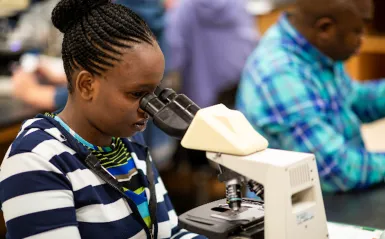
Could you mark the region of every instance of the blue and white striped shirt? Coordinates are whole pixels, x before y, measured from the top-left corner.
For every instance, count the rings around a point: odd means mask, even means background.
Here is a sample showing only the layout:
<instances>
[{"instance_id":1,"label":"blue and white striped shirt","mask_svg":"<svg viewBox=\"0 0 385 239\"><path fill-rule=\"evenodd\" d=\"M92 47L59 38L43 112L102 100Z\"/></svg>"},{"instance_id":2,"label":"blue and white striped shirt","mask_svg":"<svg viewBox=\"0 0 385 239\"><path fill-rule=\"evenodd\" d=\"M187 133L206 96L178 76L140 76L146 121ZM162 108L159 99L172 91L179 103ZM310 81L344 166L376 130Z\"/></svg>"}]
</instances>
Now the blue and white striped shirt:
<instances>
[{"instance_id":1,"label":"blue and white striped shirt","mask_svg":"<svg viewBox=\"0 0 385 239\"><path fill-rule=\"evenodd\" d=\"M145 230L135 218L133 212L125 199L115 190L84 165L81 160L87 149L76 141L50 117L40 116L24 123L18 136L9 149L1 165L0 178L0 200L7 228L7 238L36 238L40 239L51 238L93 238L147 238ZM158 228L157 238L206 238L178 228L178 219L165 188L154 166L153 167L157 205L156 216ZM137 167L145 179L147 170L143 145L125 140ZM150 196L149 188L145 188L148 200Z\"/></svg>"}]
</instances>

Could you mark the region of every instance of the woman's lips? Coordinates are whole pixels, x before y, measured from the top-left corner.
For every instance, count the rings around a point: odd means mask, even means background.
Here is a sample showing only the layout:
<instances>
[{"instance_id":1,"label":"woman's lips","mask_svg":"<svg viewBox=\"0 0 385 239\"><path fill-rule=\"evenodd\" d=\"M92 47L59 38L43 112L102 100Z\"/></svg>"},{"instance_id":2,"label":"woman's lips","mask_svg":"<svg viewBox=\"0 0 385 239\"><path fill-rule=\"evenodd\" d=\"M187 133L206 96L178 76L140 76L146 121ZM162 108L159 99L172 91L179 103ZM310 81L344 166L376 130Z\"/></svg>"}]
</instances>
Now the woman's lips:
<instances>
[{"instance_id":1,"label":"woman's lips","mask_svg":"<svg viewBox=\"0 0 385 239\"><path fill-rule=\"evenodd\" d=\"M141 120L135 123L134 126L135 127L137 131L143 131L146 127L146 125L148 121L148 119L144 119L142 120Z\"/></svg>"}]
</instances>

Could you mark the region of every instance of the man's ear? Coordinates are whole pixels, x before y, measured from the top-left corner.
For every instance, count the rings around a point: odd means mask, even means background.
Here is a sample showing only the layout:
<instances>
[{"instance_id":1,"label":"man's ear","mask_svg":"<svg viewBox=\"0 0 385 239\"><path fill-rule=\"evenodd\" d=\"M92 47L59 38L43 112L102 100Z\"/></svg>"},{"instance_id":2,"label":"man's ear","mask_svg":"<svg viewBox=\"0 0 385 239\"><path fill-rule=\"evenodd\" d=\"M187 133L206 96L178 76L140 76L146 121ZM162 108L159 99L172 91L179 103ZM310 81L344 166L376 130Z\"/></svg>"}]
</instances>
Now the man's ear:
<instances>
[{"instance_id":1,"label":"man's ear","mask_svg":"<svg viewBox=\"0 0 385 239\"><path fill-rule=\"evenodd\" d=\"M315 23L314 28L316 29L317 33L317 38L320 38L317 40L328 41L331 39L333 39L336 33L336 25L335 20L329 17L325 17L318 19Z\"/></svg>"},{"instance_id":2,"label":"man's ear","mask_svg":"<svg viewBox=\"0 0 385 239\"><path fill-rule=\"evenodd\" d=\"M88 101L93 99L95 93L96 87L96 81L95 76L94 76L90 73L87 71L83 70L81 71L80 71L75 80L75 86L76 90L83 99Z\"/></svg>"}]
</instances>

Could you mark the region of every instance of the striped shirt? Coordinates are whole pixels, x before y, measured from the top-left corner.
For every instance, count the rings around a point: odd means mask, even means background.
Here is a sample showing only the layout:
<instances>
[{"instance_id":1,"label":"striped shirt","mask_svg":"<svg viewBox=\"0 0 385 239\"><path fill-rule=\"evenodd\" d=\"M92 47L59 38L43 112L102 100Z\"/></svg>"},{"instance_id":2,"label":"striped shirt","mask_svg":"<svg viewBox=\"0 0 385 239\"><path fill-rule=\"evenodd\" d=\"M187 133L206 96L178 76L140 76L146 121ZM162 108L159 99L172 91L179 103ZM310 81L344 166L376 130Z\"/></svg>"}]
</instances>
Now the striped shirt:
<instances>
[{"instance_id":1,"label":"striped shirt","mask_svg":"<svg viewBox=\"0 0 385 239\"><path fill-rule=\"evenodd\" d=\"M35 238L39 239L52 238L97 238L147 238L147 231L137 219L136 215L127 200L116 190L98 176L82 162L85 157L89 154L89 150L73 138L60 124L50 117L41 115L24 123L20 132L6 154L1 166L0 177L0 200L7 229L7 238ZM150 200L150 191L148 187L147 165L151 165L154 178L156 198L156 221L152 222L158 232L155 238L206 238L187 231L178 227L178 219L163 183L155 167L150 164L146 164L146 150L142 145L126 139L122 139L130 154L145 185L146 197Z\"/></svg>"},{"instance_id":2,"label":"striped shirt","mask_svg":"<svg viewBox=\"0 0 385 239\"><path fill-rule=\"evenodd\" d=\"M141 180L140 174L139 174L131 154L123 142L121 138L112 138L111 146L103 147L94 145L88 142L75 132L58 116L46 113L47 116L51 116L57 121L77 140L91 151L101 163L104 168L119 181L120 186L124 189L125 193L135 202L143 219L149 228L151 224L151 221L145 188Z\"/></svg>"},{"instance_id":3,"label":"striped shirt","mask_svg":"<svg viewBox=\"0 0 385 239\"><path fill-rule=\"evenodd\" d=\"M259 132L268 139L270 147L305 152L310 152L316 155L322 189L327 192L344 191L357 188L365 188L373 184L383 182L385 174L385 153L368 152L365 148L360 130L361 122L370 122L385 116L385 81L374 81L362 83L352 80L344 70L343 62L336 62L325 56L307 41L290 23L286 14L281 17L278 23L270 28L261 40L258 46L249 58L244 70L237 98L237 108L242 111Z\"/></svg>"}]
</instances>

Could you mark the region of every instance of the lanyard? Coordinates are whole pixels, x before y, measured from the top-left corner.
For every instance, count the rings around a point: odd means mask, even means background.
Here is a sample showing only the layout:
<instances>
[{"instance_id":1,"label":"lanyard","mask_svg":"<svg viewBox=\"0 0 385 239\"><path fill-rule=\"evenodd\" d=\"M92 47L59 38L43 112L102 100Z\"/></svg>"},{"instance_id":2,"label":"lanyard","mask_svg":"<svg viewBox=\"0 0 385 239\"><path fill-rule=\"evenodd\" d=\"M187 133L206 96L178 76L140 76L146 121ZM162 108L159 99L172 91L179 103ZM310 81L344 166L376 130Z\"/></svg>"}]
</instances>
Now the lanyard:
<instances>
[{"instance_id":1,"label":"lanyard","mask_svg":"<svg viewBox=\"0 0 385 239\"><path fill-rule=\"evenodd\" d=\"M157 238L158 229L157 218L156 214L157 210L157 204L155 188L154 174L152 169L152 165L150 159L148 149L146 148L146 155L147 176L149 183L150 196L149 205L150 216L152 224L149 229L140 214L136 205L134 201L125 194L121 186L119 186L119 182L104 169L97 158L91 152L85 160L86 165L88 166L90 170L101 178L110 186L116 190L125 198L133 212L135 218L143 227L147 234L148 238Z\"/></svg>"}]
</instances>

